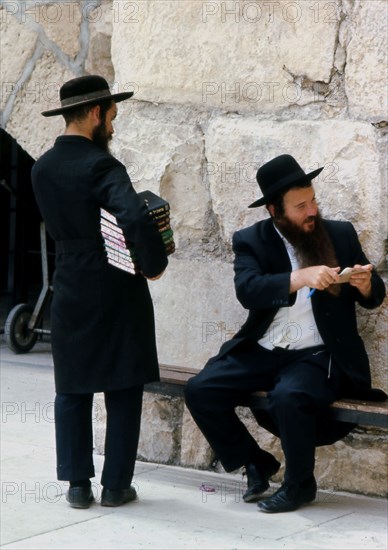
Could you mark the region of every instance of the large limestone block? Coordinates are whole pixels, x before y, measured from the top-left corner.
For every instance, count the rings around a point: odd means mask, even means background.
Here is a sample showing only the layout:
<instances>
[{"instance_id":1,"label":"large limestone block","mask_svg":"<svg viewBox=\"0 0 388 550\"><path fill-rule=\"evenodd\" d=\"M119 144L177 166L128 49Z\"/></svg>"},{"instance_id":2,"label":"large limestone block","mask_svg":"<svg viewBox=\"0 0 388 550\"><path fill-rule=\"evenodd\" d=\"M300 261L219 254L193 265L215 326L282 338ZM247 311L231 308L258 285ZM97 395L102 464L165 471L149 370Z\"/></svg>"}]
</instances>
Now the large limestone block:
<instances>
[{"instance_id":1,"label":"large limestone block","mask_svg":"<svg viewBox=\"0 0 388 550\"><path fill-rule=\"evenodd\" d=\"M138 448L138 459L166 464L179 464L180 458L182 427L183 401L179 398L172 398L156 394L145 392L143 398L143 405L140 436ZM94 396L93 415L94 450L96 454L104 455L106 427L106 412L104 398L104 394L100 393Z\"/></svg>"},{"instance_id":2,"label":"large limestone block","mask_svg":"<svg viewBox=\"0 0 388 550\"><path fill-rule=\"evenodd\" d=\"M115 15L112 42L112 56L118 81L136 81L139 87L139 97L148 101L200 104L207 107L219 107L223 109L272 111L295 103L304 104L313 98L312 88L315 81L329 82L333 65L339 21L337 6L329 13L312 1L294 2L233 2L223 1L199 2L195 0L163 1L120 4Z\"/></svg>"},{"instance_id":3,"label":"large limestone block","mask_svg":"<svg viewBox=\"0 0 388 550\"><path fill-rule=\"evenodd\" d=\"M84 4L81 11L80 2L29 2L25 11L26 17L26 24L31 25L38 24L47 39L55 44L65 54L74 59L80 50L80 33L81 23L83 18L88 20L92 17L91 13L93 10L95 3Z\"/></svg>"},{"instance_id":4,"label":"large limestone block","mask_svg":"<svg viewBox=\"0 0 388 550\"><path fill-rule=\"evenodd\" d=\"M191 116L186 118L163 107L144 106L132 101L119 104L119 114L115 126L116 134L113 141L112 149L118 158L124 163L137 191L148 189L160 195L170 203L171 211L171 222L175 237L175 242L180 255L185 251L187 257L200 256L202 240L207 231L208 221L207 216L211 206L209 191L202 176L202 169L204 150L203 135Z\"/></svg>"},{"instance_id":5,"label":"large limestone block","mask_svg":"<svg viewBox=\"0 0 388 550\"><path fill-rule=\"evenodd\" d=\"M384 187L384 173L380 165L378 133L370 124L358 122L337 120L311 121L262 121L250 118L242 118L235 115L216 117L210 123L205 136L208 179L214 211L217 217L224 240L229 241L234 231L267 216L265 208L247 209L250 203L261 196L255 177L257 168L275 156L285 153L292 154L307 172L324 165L324 170L314 181L317 197L323 213L326 217L351 221L359 232L360 238L372 262L379 265L384 252L384 237L387 229L386 210L387 200Z\"/></svg>"},{"instance_id":6,"label":"large limestone block","mask_svg":"<svg viewBox=\"0 0 388 550\"><path fill-rule=\"evenodd\" d=\"M179 464L180 456L183 404L182 399L166 397L146 392L143 398L143 408L140 437L138 451L138 458L142 460L167 464Z\"/></svg>"},{"instance_id":7,"label":"large limestone block","mask_svg":"<svg viewBox=\"0 0 388 550\"><path fill-rule=\"evenodd\" d=\"M94 10L91 10L88 16L89 23L88 27L89 31L89 37L87 57L85 63L85 69L88 74L98 74L104 77L112 85L114 81L114 69L112 64L111 55L112 18L113 17L111 0L103 0L100 5L96 5Z\"/></svg>"},{"instance_id":8,"label":"large limestone block","mask_svg":"<svg viewBox=\"0 0 388 550\"><path fill-rule=\"evenodd\" d=\"M375 310L367 310L357 306L358 325L359 331L364 341L371 365L372 381L372 386L383 389L388 394L388 379L386 366L388 362L387 327L388 327L388 301L385 299L383 306Z\"/></svg>"},{"instance_id":9,"label":"large limestone block","mask_svg":"<svg viewBox=\"0 0 388 550\"><path fill-rule=\"evenodd\" d=\"M355 430L344 439L331 446L318 448L316 454L316 468L315 472L320 489L333 489L333 499L336 490L387 497L387 456L388 446L385 432L366 433L361 430Z\"/></svg>"},{"instance_id":10,"label":"large limestone block","mask_svg":"<svg viewBox=\"0 0 388 550\"><path fill-rule=\"evenodd\" d=\"M33 158L37 158L51 146L58 135L62 134L65 128L63 117L52 117L46 118L41 115L42 111L55 108L59 105L59 89L62 84L74 76L70 71L58 64L53 54L46 51L37 62L30 78L17 94L12 112L5 129L18 141L19 145L29 153Z\"/></svg>"},{"instance_id":11,"label":"large limestone block","mask_svg":"<svg viewBox=\"0 0 388 550\"><path fill-rule=\"evenodd\" d=\"M169 266L162 278L150 284L156 315L156 328L159 359L161 363L189 366L201 369L210 357L217 354L222 343L231 338L246 319L246 313L235 297L232 266L226 263L177 260L171 257Z\"/></svg>"},{"instance_id":12,"label":"large limestone block","mask_svg":"<svg viewBox=\"0 0 388 550\"><path fill-rule=\"evenodd\" d=\"M347 52L345 76L345 86L349 104L350 115L356 117L377 122L383 120L387 120L388 102L388 95L387 91L388 83L386 68L388 61L388 44L387 21L388 12L386 0L363 1L358 1L351 5L344 29L341 35L341 40Z\"/></svg>"},{"instance_id":13,"label":"large limestone block","mask_svg":"<svg viewBox=\"0 0 388 550\"><path fill-rule=\"evenodd\" d=\"M14 3L9 5L8 10L0 6L0 33L1 65L0 69L1 73L1 89L0 110L4 109L6 103L9 99L11 94L21 88L18 82L21 77L26 64L32 56L35 48L38 36L24 24L20 22L13 14L17 5Z\"/></svg>"}]
</instances>

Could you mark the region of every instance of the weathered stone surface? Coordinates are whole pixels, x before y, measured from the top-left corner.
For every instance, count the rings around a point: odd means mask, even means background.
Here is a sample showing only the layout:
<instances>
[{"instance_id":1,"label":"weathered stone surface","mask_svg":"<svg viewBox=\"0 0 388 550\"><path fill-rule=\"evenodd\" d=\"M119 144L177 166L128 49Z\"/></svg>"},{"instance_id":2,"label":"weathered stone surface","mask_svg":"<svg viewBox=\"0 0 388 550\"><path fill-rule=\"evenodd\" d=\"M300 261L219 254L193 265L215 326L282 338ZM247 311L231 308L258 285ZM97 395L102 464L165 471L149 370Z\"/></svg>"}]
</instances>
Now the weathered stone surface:
<instances>
[{"instance_id":1,"label":"weathered stone surface","mask_svg":"<svg viewBox=\"0 0 388 550\"><path fill-rule=\"evenodd\" d=\"M138 3L135 12L131 13L122 6L122 13L114 27L112 42L112 56L119 81L135 80L140 88L139 97L151 101L204 104L208 107L220 107L224 109L270 111L311 100L311 90L302 87L301 82L329 82L333 61L340 13L317 13L316 2L271 3L267 2L200 2L192 0L183 2L160 1Z\"/></svg>"},{"instance_id":2,"label":"weathered stone surface","mask_svg":"<svg viewBox=\"0 0 388 550\"><path fill-rule=\"evenodd\" d=\"M37 35L11 15L12 11L0 6L0 33L1 63L0 67L1 75L1 90L0 109L4 109L5 105L13 91L17 90L19 81L26 63L32 55L36 45L37 39Z\"/></svg>"},{"instance_id":3,"label":"weathered stone surface","mask_svg":"<svg viewBox=\"0 0 388 550\"><path fill-rule=\"evenodd\" d=\"M155 305L157 339L160 363L185 365L201 369L210 357L217 354L222 343L231 338L245 320L246 313L237 301L234 290L232 266L226 263L176 260L171 257L169 266L162 278L149 284Z\"/></svg>"},{"instance_id":4,"label":"weathered stone surface","mask_svg":"<svg viewBox=\"0 0 388 550\"><path fill-rule=\"evenodd\" d=\"M355 430L344 439L331 446L322 447L317 449L316 458L316 476L320 488L374 495L387 497L387 455L388 447L386 434L377 432L364 433L360 430Z\"/></svg>"},{"instance_id":5,"label":"weathered stone surface","mask_svg":"<svg viewBox=\"0 0 388 550\"><path fill-rule=\"evenodd\" d=\"M209 165L208 178L214 211L218 219L223 237L228 242L234 231L268 215L264 208L250 210L246 207L261 194L255 180L257 167L279 154L288 153L296 157L307 172L324 165L325 169L314 181L318 199L325 216L334 219L344 219L353 222L373 263L379 262L385 248L381 236L386 233L387 223L385 214L386 198L382 188L370 185L370 181L380 181L383 176L379 163L377 131L369 124L358 122L336 120L314 121L260 121L235 115L218 117L211 121L205 136L206 155Z\"/></svg>"},{"instance_id":6,"label":"weathered stone surface","mask_svg":"<svg viewBox=\"0 0 388 550\"><path fill-rule=\"evenodd\" d=\"M180 453L182 434L183 401L178 398L166 397L145 392L143 399L143 407L140 438L138 449L138 459L142 460L167 464L178 464L180 460ZM106 426L106 412L103 394L96 394L94 400L93 426L94 430L94 446L96 454L104 454Z\"/></svg>"},{"instance_id":7,"label":"weathered stone surface","mask_svg":"<svg viewBox=\"0 0 388 550\"><path fill-rule=\"evenodd\" d=\"M342 39L347 51L345 78L346 93L348 98L350 115L354 117L377 122L383 120L387 120L388 103L387 84L387 74L383 68L387 66L388 61L387 4L386 0L376 0L372 1L360 1L353 3L349 6L349 14Z\"/></svg>"},{"instance_id":8,"label":"weathered stone surface","mask_svg":"<svg viewBox=\"0 0 388 550\"><path fill-rule=\"evenodd\" d=\"M106 412L104 398L104 393L98 393L94 395L93 410L93 425L94 447L94 451L97 454L104 455L105 438L106 428Z\"/></svg>"},{"instance_id":9,"label":"weathered stone surface","mask_svg":"<svg viewBox=\"0 0 388 550\"><path fill-rule=\"evenodd\" d=\"M138 457L143 460L168 464L179 464L180 452L182 425L183 403L181 399L177 398L163 397L149 393L145 393L143 400L143 410L141 426L141 432L138 450Z\"/></svg>"},{"instance_id":10,"label":"weathered stone surface","mask_svg":"<svg viewBox=\"0 0 388 550\"><path fill-rule=\"evenodd\" d=\"M175 234L175 242L181 253L185 250L190 257L201 255L201 244L208 231L208 214L211 207L209 190L206 186L202 176L202 166L204 149L202 132L191 118L187 119L171 114L169 109L144 108L132 101L119 105L119 115L115 126L117 134L114 139L112 149L126 166L137 191L148 189L162 196L169 201L171 209L171 221Z\"/></svg>"},{"instance_id":11,"label":"weathered stone surface","mask_svg":"<svg viewBox=\"0 0 388 550\"><path fill-rule=\"evenodd\" d=\"M41 115L42 111L55 108L59 105L58 96L60 86L67 80L74 77L68 70L57 63L54 55L47 52L38 60L29 80L21 89L17 95L12 113L8 122L6 129L33 158L37 158L52 145L56 137L63 132L65 127L63 117L46 118Z\"/></svg>"},{"instance_id":12,"label":"weathered stone surface","mask_svg":"<svg viewBox=\"0 0 388 550\"><path fill-rule=\"evenodd\" d=\"M29 21L37 23L42 27L47 38L54 43L67 55L73 58L78 54L80 46L80 41L79 39L82 16L80 5L76 2L58 2L48 3L30 2L26 14ZM84 4L84 17L89 18L91 9L87 9Z\"/></svg>"},{"instance_id":13,"label":"weathered stone surface","mask_svg":"<svg viewBox=\"0 0 388 550\"><path fill-rule=\"evenodd\" d=\"M89 34L88 53L85 64L85 70L90 74L99 74L105 78L112 85L114 81L114 70L111 58L111 38L113 25L112 24L112 4L110 0L103 0L100 6L91 11L89 15Z\"/></svg>"},{"instance_id":14,"label":"weathered stone surface","mask_svg":"<svg viewBox=\"0 0 388 550\"><path fill-rule=\"evenodd\" d=\"M388 364L387 330L388 324L388 316L387 299L381 308L372 311L359 307L357 308L358 326L360 334L364 341L371 365L372 383L372 387L380 388L388 393L388 381L386 365Z\"/></svg>"}]
</instances>

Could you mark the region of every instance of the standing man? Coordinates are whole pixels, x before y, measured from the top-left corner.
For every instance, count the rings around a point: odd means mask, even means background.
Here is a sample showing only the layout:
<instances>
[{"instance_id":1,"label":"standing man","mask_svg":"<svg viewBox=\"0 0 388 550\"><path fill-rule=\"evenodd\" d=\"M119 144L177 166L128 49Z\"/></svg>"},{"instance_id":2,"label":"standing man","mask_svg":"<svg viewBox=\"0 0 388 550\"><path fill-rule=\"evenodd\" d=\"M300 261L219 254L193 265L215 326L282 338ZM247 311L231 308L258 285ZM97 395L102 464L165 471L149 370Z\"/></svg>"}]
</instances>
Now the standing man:
<instances>
[{"instance_id":1,"label":"standing man","mask_svg":"<svg viewBox=\"0 0 388 550\"><path fill-rule=\"evenodd\" d=\"M249 393L260 390L268 392L269 414L266 423L280 438L285 458L285 476L283 485L270 497L260 501L258 506L261 511L274 513L291 511L315 499L317 487L314 475L315 446L325 440L326 444L340 438L338 426L327 426L328 406L342 395L386 397L373 394L368 358L357 329L355 303L369 309L380 306L385 294L384 284L364 254L353 226L347 222L324 220L320 217L311 180L321 172L322 168L306 174L291 155L281 155L262 166L257 173L257 180L264 196L249 207L266 206L271 217L235 233L233 240L236 296L245 309L249 309L249 318L234 338L223 345L218 356L211 359L200 373L189 381L186 391L186 402L195 420L227 472L245 466L249 487L243 497L246 502L257 501L268 488L270 477L278 471L280 464L271 454L261 449L238 418L234 410ZM347 267L356 267L360 272L350 277L349 284L338 284L340 271ZM320 433L322 424L326 429L326 434Z\"/></svg>"},{"instance_id":2,"label":"standing man","mask_svg":"<svg viewBox=\"0 0 388 550\"><path fill-rule=\"evenodd\" d=\"M136 491L131 485L138 446L143 388L144 384L159 379L153 307L146 279L156 279L161 275L168 263L163 241L146 208L133 188L124 166L109 153L108 144L113 134L113 122L117 113L117 103L133 96L132 92L111 94L105 78L92 75L73 79L65 83L60 90L61 107L41 114L45 116L63 115L66 123L65 133L56 140L54 146L35 163L32 173L32 184L47 230L56 243L56 269L53 281L54 292L51 313L51 328L56 392L55 405L55 418L58 479L71 482L66 498L73 508L87 508L94 499L90 479L95 475L93 461L92 405L94 392L104 392L107 417L104 464L101 481L103 487L101 501L102 506L117 506L136 499ZM125 237L127 246L135 249L141 271L140 275L132 275L108 264L100 228L100 208L114 215Z\"/></svg>"}]
</instances>

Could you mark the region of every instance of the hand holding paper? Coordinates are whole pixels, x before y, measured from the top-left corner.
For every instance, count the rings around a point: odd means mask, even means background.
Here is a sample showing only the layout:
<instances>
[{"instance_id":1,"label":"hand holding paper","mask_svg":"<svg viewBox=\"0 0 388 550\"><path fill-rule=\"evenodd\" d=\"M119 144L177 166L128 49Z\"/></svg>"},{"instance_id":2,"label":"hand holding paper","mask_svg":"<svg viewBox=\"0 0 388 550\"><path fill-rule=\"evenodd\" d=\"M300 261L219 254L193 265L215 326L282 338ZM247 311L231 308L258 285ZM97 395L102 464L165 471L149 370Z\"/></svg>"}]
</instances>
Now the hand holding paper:
<instances>
[{"instance_id":1,"label":"hand holding paper","mask_svg":"<svg viewBox=\"0 0 388 550\"><path fill-rule=\"evenodd\" d=\"M336 283L347 283L350 281L350 277L353 275L361 273L365 273L366 270L363 268L348 267L344 269L339 273L339 279Z\"/></svg>"},{"instance_id":2,"label":"hand holding paper","mask_svg":"<svg viewBox=\"0 0 388 550\"><path fill-rule=\"evenodd\" d=\"M349 279L348 281L350 285L358 289L359 292L367 299L370 295L372 290L371 281L372 272L373 266L372 264L367 264L363 266L359 264L353 265L352 271L349 275Z\"/></svg>"}]
</instances>

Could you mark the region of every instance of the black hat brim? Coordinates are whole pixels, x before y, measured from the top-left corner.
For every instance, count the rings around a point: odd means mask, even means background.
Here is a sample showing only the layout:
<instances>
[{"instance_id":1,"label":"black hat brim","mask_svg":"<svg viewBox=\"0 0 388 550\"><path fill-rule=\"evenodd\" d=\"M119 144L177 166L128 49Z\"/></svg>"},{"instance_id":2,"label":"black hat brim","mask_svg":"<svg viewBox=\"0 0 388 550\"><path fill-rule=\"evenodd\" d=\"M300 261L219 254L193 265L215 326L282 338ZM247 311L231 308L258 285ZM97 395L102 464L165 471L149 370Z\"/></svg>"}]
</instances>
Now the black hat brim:
<instances>
[{"instance_id":1,"label":"black hat brim","mask_svg":"<svg viewBox=\"0 0 388 550\"><path fill-rule=\"evenodd\" d=\"M57 116L62 114L75 108L86 105L99 102L110 99L117 103L122 101L128 99L134 95L134 92L120 92L122 93L111 94L109 93L105 96L100 97L97 99L89 99L85 100L72 104L68 106L42 112L41 114L46 117Z\"/></svg>"},{"instance_id":2,"label":"black hat brim","mask_svg":"<svg viewBox=\"0 0 388 550\"><path fill-rule=\"evenodd\" d=\"M324 167L321 167L307 174L302 177L298 177L286 183L281 182L278 186L274 186L271 190L271 193L266 195L254 202L249 205L248 208L254 208L268 204L282 191L288 188L296 187L299 184L303 184L317 177Z\"/></svg>"}]
</instances>

